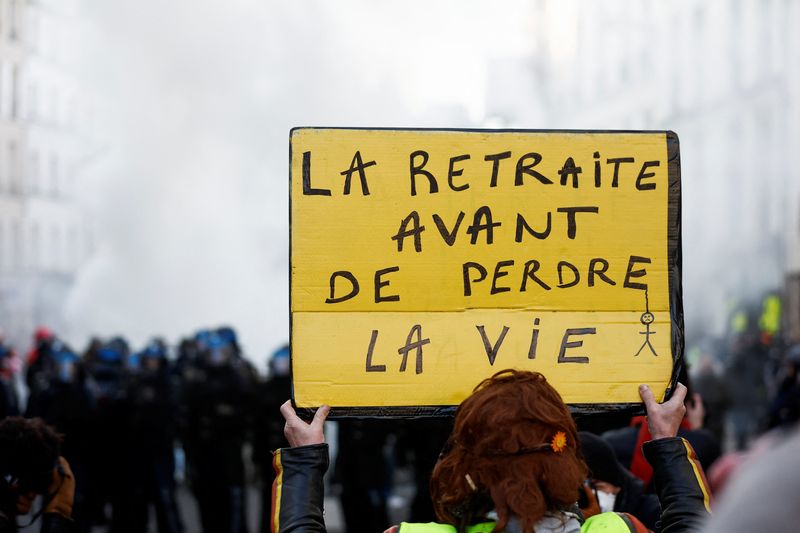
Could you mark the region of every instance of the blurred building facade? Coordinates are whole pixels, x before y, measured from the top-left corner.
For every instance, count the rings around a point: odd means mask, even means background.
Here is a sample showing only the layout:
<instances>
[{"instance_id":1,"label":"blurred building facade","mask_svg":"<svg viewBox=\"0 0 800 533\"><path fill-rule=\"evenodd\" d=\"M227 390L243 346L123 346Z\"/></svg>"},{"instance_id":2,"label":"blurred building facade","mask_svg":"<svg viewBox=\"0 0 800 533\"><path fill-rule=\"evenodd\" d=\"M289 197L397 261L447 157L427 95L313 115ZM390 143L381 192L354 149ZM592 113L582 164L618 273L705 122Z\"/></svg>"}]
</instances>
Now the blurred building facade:
<instances>
[{"instance_id":1,"label":"blurred building facade","mask_svg":"<svg viewBox=\"0 0 800 533\"><path fill-rule=\"evenodd\" d=\"M0 0L0 328L21 349L27 344L34 327L44 324L57 330L63 325L62 308L78 267L85 261L91 247L91 238L85 217L75 200L76 177L90 153L84 128L86 116L78 89L70 75L69 38L72 1Z\"/></svg>"},{"instance_id":2,"label":"blurred building facade","mask_svg":"<svg viewBox=\"0 0 800 533\"><path fill-rule=\"evenodd\" d=\"M600 3L540 0L533 56L514 65L495 64L498 76L489 73L489 87L509 67L528 73L531 106L522 110L504 110L502 97L488 103L487 114L512 127L599 129L671 129L678 133L681 143L683 206L684 297L687 311L687 334L698 336L708 332L722 333L726 327L724 311L741 298L759 299L762 291L785 288L793 275L800 273L800 167L791 160L800 143L800 34L793 29L800 25L800 3L789 0L685 0L674 2L627 0Z\"/></svg>"}]
</instances>

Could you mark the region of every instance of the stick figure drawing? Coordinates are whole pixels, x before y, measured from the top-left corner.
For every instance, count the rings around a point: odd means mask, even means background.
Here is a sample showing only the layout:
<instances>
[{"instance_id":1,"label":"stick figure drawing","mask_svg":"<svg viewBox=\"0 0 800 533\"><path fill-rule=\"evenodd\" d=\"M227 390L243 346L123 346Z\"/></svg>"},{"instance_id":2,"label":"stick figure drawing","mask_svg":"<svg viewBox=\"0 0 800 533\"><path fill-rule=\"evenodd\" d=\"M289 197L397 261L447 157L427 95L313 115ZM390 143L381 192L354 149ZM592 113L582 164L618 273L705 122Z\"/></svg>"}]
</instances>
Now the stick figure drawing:
<instances>
[{"instance_id":1,"label":"stick figure drawing","mask_svg":"<svg viewBox=\"0 0 800 533\"><path fill-rule=\"evenodd\" d=\"M647 345L654 356L658 356L658 355L650 341L650 335L654 335L656 331L651 331L650 327L654 320L654 316L649 309L649 298L647 289L645 289L645 295L646 311L640 316L640 321L645 327L645 331L639 333L645 336L645 341L636 353L635 357L639 355Z\"/></svg>"}]
</instances>

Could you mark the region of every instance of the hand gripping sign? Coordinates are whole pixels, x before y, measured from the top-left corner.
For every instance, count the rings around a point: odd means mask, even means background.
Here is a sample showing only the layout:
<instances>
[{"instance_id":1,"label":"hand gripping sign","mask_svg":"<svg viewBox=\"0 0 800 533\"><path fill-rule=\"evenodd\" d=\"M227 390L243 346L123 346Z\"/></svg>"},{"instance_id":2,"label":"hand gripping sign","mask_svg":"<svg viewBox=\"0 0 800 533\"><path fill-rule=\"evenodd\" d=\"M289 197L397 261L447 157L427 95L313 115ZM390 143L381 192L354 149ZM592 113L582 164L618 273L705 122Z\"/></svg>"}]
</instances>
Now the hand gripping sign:
<instances>
[{"instance_id":1,"label":"hand gripping sign","mask_svg":"<svg viewBox=\"0 0 800 533\"><path fill-rule=\"evenodd\" d=\"M334 416L442 415L457 406L481 380L507 367L543 372L575 412L633 408L640 402L636 386L644 382L664 396L674 386L683 351L683 319L681 295L680 182L678 138L673 132L436 130L297 128L291 131L291 330L293 398L298 409L330 405Z\"/></svg>"}]
</instances>

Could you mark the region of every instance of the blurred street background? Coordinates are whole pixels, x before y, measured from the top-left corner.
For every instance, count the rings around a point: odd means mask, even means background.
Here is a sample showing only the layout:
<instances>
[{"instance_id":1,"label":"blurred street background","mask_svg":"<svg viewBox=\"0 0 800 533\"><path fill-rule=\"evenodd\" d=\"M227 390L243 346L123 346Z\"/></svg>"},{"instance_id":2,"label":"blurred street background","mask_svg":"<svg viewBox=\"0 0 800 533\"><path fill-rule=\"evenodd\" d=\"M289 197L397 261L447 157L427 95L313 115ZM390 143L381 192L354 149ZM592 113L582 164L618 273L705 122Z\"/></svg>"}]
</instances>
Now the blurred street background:
<instances>
[{"instance_id":1,"label":"blurred street background","mask_svg":"<svg viewBox=\"0 0 800 533\"><path fill-rule=\"evenodd\" d=\"M156 501L147 520L161 531L179 531L178 515L186 531L199 531L203 502L226 501L226 516L244 517L237 533L262 528L272 448L280 445L280 420L268 418L288 396L286 350L288 335L288 140L292 126L315 126L674 130L680 138L682 173L683 282L688 362L722 451L744 449L768 427L794 420L783 393L796 377L792 348L800 342L800 139L800 3L790 0L627 0L391 1L136 0L0 0L0 356L6 411L42 416L67 434L66 445L97 486L105 475L157 488L140 490L140 502ZM331 531L343 531L351 491L374 502L375 522L422 516L429 457L447 433L446 424L362 428L356 421L329 427L334 450L353 450L332 468L328 515ZM111 490L101 496L84 487L82 532L106 527L115 503L132 496ZM136 479L138 466L147 464L153 480ZM223 493L202 493L205 483L218 484ZM412 436L431 435L425 451ZM378 457L367 458L362 449L379 449ZM364 477L353 480L350 460Z\"/></svg>"}]
</instances>

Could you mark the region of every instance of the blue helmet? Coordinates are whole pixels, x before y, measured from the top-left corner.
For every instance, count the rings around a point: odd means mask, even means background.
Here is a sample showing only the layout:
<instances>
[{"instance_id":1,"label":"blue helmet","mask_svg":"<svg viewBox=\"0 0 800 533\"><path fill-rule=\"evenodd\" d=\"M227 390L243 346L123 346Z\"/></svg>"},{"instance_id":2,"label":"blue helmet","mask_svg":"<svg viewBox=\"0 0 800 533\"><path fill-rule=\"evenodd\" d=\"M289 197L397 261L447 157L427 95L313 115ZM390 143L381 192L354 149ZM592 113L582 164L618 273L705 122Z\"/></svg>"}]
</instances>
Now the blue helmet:
<instances>
[{"instance_id":1,"label":"blue helmet","mask_svg":"<svg viewBox=\"0 0 800 533\"><path fill-rule=\"evenodd\" d=\"M269 361L269 368L271 374L279 376L285 376L289 374L290 370L290 348L288 344L275 351L272 355Z\"/></svg>"},{"instance_id":2,"label":"blue helmet","mask_svg":"<svg viewBox=\"0 0 800 533\"><path fill-rule=\"evenodd\" d=\"M77 368L80 363L80 358L65 345L59 342L54 344L52 353L51 353L56 369L56 379L61 382L68 383L73 382L76 376Z\"/></svg>"},{"instance_id":3,"label":"blue helmet","mask_svg":"<svg viewBox=\"0 0 800 533\"><path fill-rule=\"evenodd\" d=\"M232 327L224 326L217 329L216 333L224 340L228 343L235 346L238 345L238 339L237 335L235 331Z\"/></svg>"},{"instance_id":4,"label":"blue helmet","mask_svg":"<svg viewBox=\"0 0 800 533\"><path fill-rule=\"evenodd\" d=\"M148 344L140 354L143 359L167 359L167 354L166 347L161 341L153 340Z\"/></svg>"},{"instance_id":5,"label":"blue helmet","mask_svg":"<svg viewBox=\"0 0 800 533\"><path fill-rule=\"evenodd\" d=\"M214 334L209 330L203 329L196 332L195 336L195 340L198 344L201 350L207 348L211 339Z\"/></svg>"},{"instance_id":6,"label":"blue helmet","mask_svg":"<svg viewBox=\"0 0 800 533\"><path fill-rule=\"evenodd\" d=\"M105 363L118 363L122 362L123 357L121 352L114 347L110 345L104 345L98 350L97 354L99 360Z\"/></svg>"}]
</instances>

